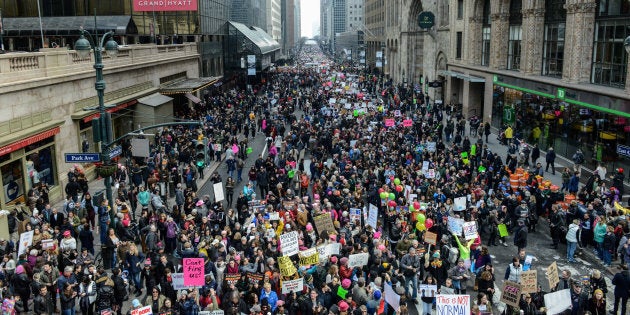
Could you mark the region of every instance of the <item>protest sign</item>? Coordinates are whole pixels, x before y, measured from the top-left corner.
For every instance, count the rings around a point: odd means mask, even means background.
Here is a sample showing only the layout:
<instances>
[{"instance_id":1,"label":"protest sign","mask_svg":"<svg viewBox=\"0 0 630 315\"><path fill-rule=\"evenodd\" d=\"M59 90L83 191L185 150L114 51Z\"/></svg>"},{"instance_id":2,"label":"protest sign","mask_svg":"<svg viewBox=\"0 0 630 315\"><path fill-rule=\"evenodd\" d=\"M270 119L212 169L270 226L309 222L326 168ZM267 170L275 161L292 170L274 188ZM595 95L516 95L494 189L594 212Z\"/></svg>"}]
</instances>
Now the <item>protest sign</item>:
<instances>
[{"instance_id":1,"label":"protest sign","mask_svg":"<svg viewBox=\"0 0 630 315\"><path fill-rule=\"evenodd\" d=\"M426 244L427 243L435 246L437 242L437 234L432 232L426 232L424 236Z\"/></svg>"},{"instance_id":2,"label":"protest sign","mask_svg":"<svg viewBox=\"0 0 630 315\"><path fill-rule=\"evenodd\" d=\"M466 209L466 197L459 197L454 199L454 205L453 210L456 211L462 211Z\"/></svg>"},{"instance_id":3,"label":"protest sign","mask_svg":"<svg viewBox=\"0 0 630 315\"><path fill-rule=\"evenodd\" d=\"M224 315L224 311L222 310L213 310L212 312L211 310L209 315ZM200 314L201 315L201 311Z\"/></svg>"},{"instance_id":4,"label":"protest sign","mask_svg":"<svg viewBox=\"0 0 630 315\"><path fill-rule=\"evenodd\" d=\"M183 270L184 286L202 286L205 284L204 267L204 258L183 258Z\"/></svg>"},{"instance_id":5,"label":"protest sign","mask_svg":"<svg viewBox=\"0 0 630 315\"><path fill-rule=\"evenodd\" d=\"M351 224L355 225L356 222L359 222L359 226L361 221L361 216L362 210L359 208L350 208L349 211L349 215Z\"/></svg>"},{"instance_id":6,"label":"protest sign","mask_svg":"<svg viewBox=\"0 0 630 315\"><path fill-rule=\"evenodd\" d=\"M385 283L384 288L384 293L385 301L397 312L399 311L400 305L400 295L397 294L389 283Z\"/></svg>"},{"instance_id":7,"label":"protest sign","mask_svg":"<svg viewBox=\"0 0 630 315\"><path fill-rule=\"evenodd\" d=\"M571 308L571 296L570 289L565 289L549 293L544 295L545 306L547 312L545 313L549 315L560 314L565 310Z\"/></svg>"},{"instance_id":8,"label":"protest sign","mask_svg":"<svg viewBox=\"0 0 630 315\"><path fill-rule=\"evenodd\" d=\"M229 275L225 275L224 279L228 285L234 284L235 285L240 279L240 274L233 274Z\"/></svg>"},{"instance_id":9,"label":"protest sign","mask_svg":"<svg viewBox=\"0 0 630 315\"><path fill-rule=\"evenodd\" d=\"M385 121L385 126L388 127L393 127L395 124L395 120L392 118L386 118Z\"/></svg>"},{"instance_id":10,"label":"protest sign","mask_svg":"<svg viewBox=\"0 0 630 315\"><path fill-rule=\"evenodd\" d=\"M153 314L151 305L149 305L139 308L140 309L131 310L131 315L151 315Z\"/></svg>"},{"instance_id":11,"label":"protest sign","mask_svg":"<svg viewBox=\"0 0 630 315\"><path fill-rule=\"evenodd\" d=\"M559 277L557 265L555 261L554 262L550 264L546 271L546 277L548 280L550 290L554 288L559 282Z\"/></svg>"},{"instance_id":12,"label":"protest sign","mask_svg":"<svg viewBox=\"0 0 630 315\"><path fill-rule=\"evenodd\" d=\"M247 278L249 283L252 284L259 283L263 280L264 276L263 274L257 273L247 272Z\"/></svg>"},{"instance_id":13,"label":"protest sign","mask_svg":"<svg viewBox=\"0 0 630 315\"><path fill-rule=\"evenodd\" d=\"M279 219L279 213L277 212L273 212L269 213L269 220L272 221L278 221Z\"/></svg>"},{"instance_id":14,"label":"protest sign","mask_svg":"<svg viewBox=\"0 0 630 315\"><path fill-rule=\"evenodd\" d=\"M282 257L278 257L278 263L281 275L287 277L289 277L296 273L297 271L290 258L286 256L280 256Z\"/></svg>"},{"instance_id":15,"label":"protest sign","mask_svg":"<svg viewBox=\"0 0 630 315\"><path fill-rule=\"evenodd\" d=\"M464 220L460 218L457 218L449 216L447 221L448 225L448 230L457 235L461 235L463 231L463 228Z\"/></svg>"},{"instance_id":16,"label":"protest sign","mask_svg":"<svg viewBox=\"0 0 630 315\"><path fill-rule=\"evenodd\" d=\"M431 179L435 178L436 176L436 174L435 169L428 169L425 175L426 178Z\"/></svg>"},{"instance_id":17,"label":"protest sign","mask_svg":"<svg viewBox=\"0 0 630 315\"><path fill-rule=\"evenodd\" d=\"M361 253L357 254L349 255L348 260L348 267L352 268L355 267L360 267L368 264L369 257L369 253Z\"/></svg>"},{"instance_id":18,"label":"protest sign","mask_svg":"<svg viewBox=\"0 0 630 315\"><path fill-rule=\"evenodd\" d=\"M313 218L313 219L318 232L320 235L323 231L327 231L329 233L334 232L335 230L330 214L322 214L320 215Z\"/></svg>"},{"instance_id":19,"label":"protest sign","mask_svg":"<svg viewBox=\"0 0 630 315\"><path fill-rule=\"evenodd\" d=\"M339 243L332 243L327 245L327 249L329 256L332 255L340 255L341 244Z\"/></svg>"},{"instance_id":20,"label":"protest sign","mask_svg":"<svg viewBox=\"0 0 630 315\"><path fill-rule=\"evenodd\" d=\"M368 218L366 223L369 227L370 226L375 229L377 228L378 214L378 207L372 204L369 204L368 213Z\"/></svg>"},{"instance_id":21,"label":"protest sign","mask_svg":"<svg viewBox=\"0 0 630 315\"><path fill-rule=\"evenodd\" d=\"M100 311L100 315L113 315L113 311L109 308L107 309L105 309Z\"/></svg>"},{"instance_id":22,"label":"protest sign","mask_svg":"<svg viewBox=\"0 0 630 315\"><path fill-rule=\"evenodd\" d=\"M525 271L521 273L520 277L521 291L523 293L533 293L537 292L537 271L535 270L528 270L530 271Z\"/></svg>"},{"instance_id":23,"label":"protest sign","mask_svg":"<svg viewBox=\"0 0 630 315\"><path fill-rule=\"evenodd\" d=\"M418 287L418 291L419 291L421 297L435 297L437 294L437 285L420 284Z\"/></svg>"},{"instance_id":24,"label":"protest sign","mask_svg":"<svg viewBox=\"0 0 630 315\"><path fill-rule=\"evenodd\" d=\"M426 150L430 152L435 152L436 150L436 142L426 142Z\"/></svg>"},{"instance_id":25,"label":"protest sign","mask_svg":"<svg viewBox=\"0 0 630 315\"><path fill-rule=\"evenodd\" d=\"M303 282L303 278L298 278L300 279L282 281L282 294L287 294L293 292L299 292L303 290L303 286L304 286Z\"/></svg>"},{"instance_id":26,"label":"protest sign","mask_svg":"<svg viewBox=\"0 0 630 315\"><path fill-rule=\"evenodd\" d=\"M46 250L54 248L55 244L53 239L46 239L41 241L43 251L44 250Z\"/></svg>"},{"instance_id":27,"label":"protest sign","mask_svg":"<svg viewBox=\"0 0 630 315\"><path fill-rule=\"evenodd\" d=\"M405 127L409 127L413 126L413 120L409 119L405 119L404 121L403 119L403 126Z\"/></svg>"},{"instance_id":28,"label":"protest sign","mask_svg":"<svg viewBox=\"0 0 630 315\"><path fill-rule=\"evenodd\" d=\"M401 117L401 111L399 110L395 110L394 112L394 116L397 117Z\"/></svg>"},{"instance_id":29,"label":"protest sign","mask_svg":"<svg viewBox=\"0 0 630 315\"><path fill-rule=\"evenodd\" d=\"M280 235L280 245L282 254L286 256L290 256L298 253L299 251L298 238L299 236L296 230L292 232L286 233Z\"/></svg>"},{"instance_id":30,"label":"protest sign","mask_svg":"<svg viewBox=\"0 0 630 315\"><path fill-rule=\"evenodd\" d=\"M174 290L180 290L188 288L184 285L184 277L183 273L171 273L172 285Z\"/></svg>"},{"instance_id":31,"label":"protest sign","mask_svg":"<svg viewBox=\"0 0 630 315\"><path fill-rule=\"evenodd\" d=\"M476 222L472 221L468 222L464 222L462 226L464 235L466 240L476 239L477 235L477 229Z\"/></svg>"},{"instance_id":32,"label":"protest sign","mask_svg":"<svg viewBox=\"0 0 630 315\"><path fill-rule=\"evenodd\" d=\"M509 235L507 228L505 224L499 224L498 227L498 229L500 237L505 237Z\"/></svg>"},{"instance_id":33,"label":"protest sign","mask_svg":"<svg viewBox=\"0 0 630 315\"><path fill-rule=\"evenodd\" d=\"M342 299L346 299L346 297L349 291L342 287L343 286L338 286L337 289L337 296L338 296Z\"/></svg>"},{"instance_id":34,"label":"protest sign","mask_svg":"<svg viewBox=\"0 0 630 315\"><path fill-rule=\"evenodd\" d=\"M294 209L295 205L295 201L293 200L286 200L284 201L283 202L283 207L288 210L290 210Z\"/></svg>"},{"instance_id":35,"label":"protest sign","mask_svg":"<svg viewBox=\"0 0 630 315\"><path fill-rule=\"evenodd\" d=\"M215 201L218 202L223 201L225 198L224 199L223 184L221 183L215 183L213 186Z\"/></svg>"},{"instance_id":36,"label":"protest sign","mask_svg":"<svg viewBox=\"0 0 630 315\"><path fill-rule=\"evenodd\" d=\"M515 307L519 307L519 303L521 295L521 285L515 282L509 281L505 281L504 283L500 301L508 305Z\"/></svg>"},{"instance_id":37,"label":"protest sign","mask_svg":"<svg viewBox=\"0 0 630 315\"><path fill-rule=\"evenodd\" d=\"M311 248L304 251L299 252L299 256L300 258L299 262L300 266L305 266L318 264L319 262L319 254L316 248Z\"/></svg>"},{"instance_id":38,"label":"protest sign","mask_svg":"<svg viewBox=\"0 0 630 315\"><path fill-rule=\"evenodd\" d=\"M24 232L20 234L19 247L18 252L18 256L19 256L25 253L27 248L31 246L33 241L33 239L34 231L27 231L29 232Z\"/></svg>"},{"instance_id":39,"label":"protest sign","mask_svg":"<svg viewBox=\"0 0 630 315\"><path fill-rule=\"evenodd\" d=\"M436 308L437 314L470 314L470 295L448 295L438 294L436 298Z\"/></svg>"}]
</instances>

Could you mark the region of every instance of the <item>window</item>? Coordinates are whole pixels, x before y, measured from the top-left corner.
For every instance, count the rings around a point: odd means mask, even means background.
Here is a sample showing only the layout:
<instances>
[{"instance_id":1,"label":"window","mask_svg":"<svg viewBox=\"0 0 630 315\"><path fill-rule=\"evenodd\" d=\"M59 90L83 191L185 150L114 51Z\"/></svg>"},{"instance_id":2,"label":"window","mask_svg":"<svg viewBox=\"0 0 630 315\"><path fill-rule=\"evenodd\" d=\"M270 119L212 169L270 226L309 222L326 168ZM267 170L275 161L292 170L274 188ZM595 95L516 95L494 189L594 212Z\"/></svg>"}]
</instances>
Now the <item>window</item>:
<instances>
[{"instance_id":1,"label":"window","mask_svg":"<svg viewBox=\"0 0 630 315\"><path fill-rule=\"evenodd\" d=\"M462 57L462 47L463 33L461 32L457 32L456 35L456 59L461 59Z\"/></svg>"},{"instance_id":2,"label":"window","mask_svg":"<svg viewBox=\"0 0 630 315\"><path fill-rule=\"evenodd\" d=\"M442 26L448 26L449 24L449 7L448 2L450 1L439 1L439 25Z\"/></svg>"},{"instance_id":3,"label":"window","mask_svg":"<svg viewBox=\"0 0 630 315\"><path fill-rule=\"evenodd\" d=\"M464 1L462 0L458 0L457 5L457 19L459 20L463 19L464 9Z\"/></svg>"},{"instance_id":4,"label":"window","mask_svg":"<svg viewBox=\"0 0 630 315\"><path fill-rule=\"evenodd\" d=\"M630 2L626 0L599 0L599 4L598 15L601 16L614 16L625 15L630 14Z\"/></svg>"},{"instance_id":5,"label":"window","mask_svg":"<svg viewBox=\"0 0 630 315\"><path fill-rule=\"evenodd\" d=\"M522 11L521 13L522 5L522 1L520 0L513 0L510 2L509 15L509 20L510 24L522 24Z\"/></svg>"},{"instance_id":6,"label":"window","mask_svg":"<svg viewBox=\"0 0 630 315\"><path fill-rule=\"evenodd\" d=\"M489 66L490 53L491 31L491 27L489 26L484 26L482 29L482 46L481 65L485 66Z\"/></svg>"},{"instance_id":7,"label":"window","mask_svg":"<svg viewBox=\"0 0 630 315\"><path fill-rule=\"evenodd\" d=\"M625 19L621 20L597 21L596 24L595 36L593 48L593 60L591 78L591 83L605 85L624 89L626 78L627 61L628 57L623 46L624 39L630 35L630 21Z\"/></svg>"},{"instance_id":8,"label":"window","mask_svg":"<svg viewBox=\"0 0 630 315\"><path fill-rule=\"evenodd\" d=\"M522 33L522 29L521 25L510 25L509 31L508 52L508 59L507 70L519 70L520 68L521 45Z\"/></svg>"},{"instance_id":9,"label":"window","mask_svg":"<svg viewBox=\"0 0 630 315\"><path fill-rule=\"evenodd\" d=\"M562 77L564 48L565 28L565 23L560 23L558 24L546 24L545 27L542 74L547 76L558 77Z\"/></svg>"}]
</instances>

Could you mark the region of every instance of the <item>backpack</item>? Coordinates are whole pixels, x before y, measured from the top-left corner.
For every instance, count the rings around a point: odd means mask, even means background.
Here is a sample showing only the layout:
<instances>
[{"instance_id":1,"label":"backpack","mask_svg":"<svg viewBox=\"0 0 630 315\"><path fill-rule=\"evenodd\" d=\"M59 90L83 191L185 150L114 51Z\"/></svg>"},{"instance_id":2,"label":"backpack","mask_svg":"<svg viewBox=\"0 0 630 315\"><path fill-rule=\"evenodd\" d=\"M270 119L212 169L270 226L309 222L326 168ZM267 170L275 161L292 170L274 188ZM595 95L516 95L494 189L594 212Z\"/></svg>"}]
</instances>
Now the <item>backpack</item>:
<instances>
[{"instance_id":1,"label":"backpack","mask_svg":"<svg viewBox=\"0 0 630 315\"><path fill-rule=\"evenodd\" d=\"M175 238L177 235L177 225L175 224L169 224L167 225L166 236L168 238Z\"/></svg>"}]
</instances>

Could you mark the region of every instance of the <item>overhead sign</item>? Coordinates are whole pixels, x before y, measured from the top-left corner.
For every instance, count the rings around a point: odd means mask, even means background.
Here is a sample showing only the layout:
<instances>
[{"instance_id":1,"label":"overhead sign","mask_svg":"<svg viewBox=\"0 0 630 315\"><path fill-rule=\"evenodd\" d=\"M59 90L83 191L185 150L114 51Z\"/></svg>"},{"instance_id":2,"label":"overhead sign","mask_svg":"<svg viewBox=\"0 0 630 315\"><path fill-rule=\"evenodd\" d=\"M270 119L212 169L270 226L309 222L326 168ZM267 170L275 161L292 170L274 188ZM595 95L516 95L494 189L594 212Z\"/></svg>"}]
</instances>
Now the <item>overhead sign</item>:
<instances>
[{"instance_id":1,"label":"overhead sign","mask_svg":"<svg viewBox=\"0 0 630 315\"><path fill-rule=\"evenodd\" d=\"M119 146L115 146L111 148L110 147L109 154L110 160L122 154L122 147L118 145Z\"/></svg>"},{"instance_id":2,"label":"overhead sign","mask_svg":"<svg viewBox=\"0 0 630 315\"><path fill-rule=\"evenodd\" d=\"M621 155L626 157L630 157L630 147L625 145L617 144L617 150L616 150L618 155Z\"/></svg>"},{"instance_id":3,"label":"overhead sign","mask_svg":"<svg viewBox=\"0 0 630 315\"><path fill-rule=\"evenodd\" d=\"M432 28L435 24L435 17L433 13L429 11L425 11L420 13L417 18L418 20L418 26L423 29L428 29Z\"/></svg>"},{"instance_id":4,"label":"overhead sign","mask_svg":"<svg viewBox=\"0 0 630 315\"><path fill-rule=\"evenodd\" d=\"M133 9L135 12L170 11L197 11L197 0L133 0Z\"/></svg>"},{"instance_id":5,"label":"overhead sign","mask_svg":"<svg viewBox=\"0 0 630 315\"><path fill-rule=\"evenodd\" d=\"M86 163L99 162L100 160L100 154L98 153L66 153L64 154L65 158L65 162L68 163Z\"/></svg>"}]
</instances>

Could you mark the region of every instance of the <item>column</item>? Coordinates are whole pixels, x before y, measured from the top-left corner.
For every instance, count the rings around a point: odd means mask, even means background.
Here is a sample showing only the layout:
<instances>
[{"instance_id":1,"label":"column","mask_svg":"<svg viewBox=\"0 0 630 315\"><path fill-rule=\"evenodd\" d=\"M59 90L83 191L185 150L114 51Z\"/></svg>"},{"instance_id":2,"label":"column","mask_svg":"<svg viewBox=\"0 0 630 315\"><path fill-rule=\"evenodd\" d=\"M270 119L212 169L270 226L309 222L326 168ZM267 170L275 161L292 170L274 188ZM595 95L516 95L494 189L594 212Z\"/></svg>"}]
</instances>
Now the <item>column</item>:
<instances>
[{"instance_id":1,"label":"column","mask_svg":"<svg viewBox=\"0 0 630 315\"><path fill-rule=\"evenodd\" d=\"M526 74L537 75L541 73L541 69L543 53L544 31L544 15L545 11L544 7L537 7L533 8L529 8L522 11L523 15L523 39L521 67L521 71Z\"/></svg>"},{"instance_id":2,"label":"column","mask_svg":"<svg viewBox=\"0 0 630 315\"><path fill-rule=\"evenodd\" d=\"M491 16L492 23L491 28L491 35L490 67L493 69L504 70L507 66L507 58L509 26L509 13L493 13Z\"/></svg>"},{"instance_id":3,"label":"column","mask_svg":"<svg viewBox=\"0 0 630 315\"><path fill-rule=\"evenodd\" d=\"M565 50L563 74L563 80L569 83L581 83L590 82L592 52L593 50L593 39L595 23L595 12L597 5L595 0L568 0L566 5L567 13L567 17L565 39Z\"/></svg>"},{"instance_id":4,"label":"column","mask_svg":"<svg viewBox=\"0 0 630 315\"><path fill-rule=\"evenodd\" d=\"M467 38L466 43L464 43L464 47L468 46L466 50L467 60L468 65L481 65L482 41L482 16L474 16L469 18L468 24L466 28Z\"/></svg>"}]
</instances>

